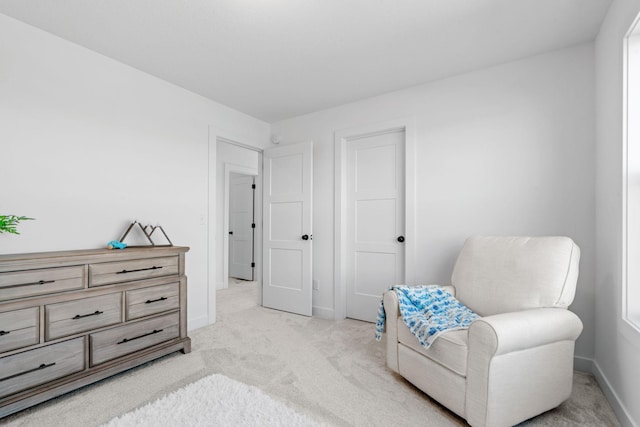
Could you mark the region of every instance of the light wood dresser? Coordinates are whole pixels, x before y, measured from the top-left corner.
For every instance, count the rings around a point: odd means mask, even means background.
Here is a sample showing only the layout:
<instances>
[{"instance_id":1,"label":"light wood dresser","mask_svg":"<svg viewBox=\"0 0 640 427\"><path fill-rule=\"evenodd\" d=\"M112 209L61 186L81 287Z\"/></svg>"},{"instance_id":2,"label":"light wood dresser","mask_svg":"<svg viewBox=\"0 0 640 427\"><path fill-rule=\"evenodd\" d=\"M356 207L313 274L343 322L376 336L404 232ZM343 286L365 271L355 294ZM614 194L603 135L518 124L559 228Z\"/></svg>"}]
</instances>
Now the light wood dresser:
<instances>
[{"instance_id":1,"label":"light wood dresser","mask_svg":"<svg viewBox=\"0 0 640 427\"><path fill-rule=\"evenodd\" d=\"M187 247L172 246L117 249L113 250L104 249L0 255L0 418L75 389L176 351L190 352L190 340L187 334L187 280L185 274L185 255Z\"/></svg>"}]
</instances>

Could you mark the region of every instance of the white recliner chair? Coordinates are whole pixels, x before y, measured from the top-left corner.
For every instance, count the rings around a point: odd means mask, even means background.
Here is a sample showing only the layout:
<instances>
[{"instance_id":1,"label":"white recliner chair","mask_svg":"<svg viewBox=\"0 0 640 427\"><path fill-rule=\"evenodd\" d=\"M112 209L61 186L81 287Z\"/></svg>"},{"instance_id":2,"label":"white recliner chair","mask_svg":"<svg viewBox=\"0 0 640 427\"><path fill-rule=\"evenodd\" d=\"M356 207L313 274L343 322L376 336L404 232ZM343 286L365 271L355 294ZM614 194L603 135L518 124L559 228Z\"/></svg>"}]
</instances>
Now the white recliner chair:
<instances>
[{"instance_id":1,"label":"white recliner chair","mask_svg":"<svg viewBox=\"0 0 640 427\"><path fill-rule=\"evenodd\" d=\"M567 308L574 299L580 254L578 246L568 237L472 237L466 241L456 262L448 288L458 300L482 317L472 323L469 329L446 332L439 336L428 349L423 348L405 325L400 315L397 296L393 290L384 294L387 366L474 426L511 426L556 407L568 398L572 392L574 345L582 330L582 321Z\"/></svg>"}]
</instances>

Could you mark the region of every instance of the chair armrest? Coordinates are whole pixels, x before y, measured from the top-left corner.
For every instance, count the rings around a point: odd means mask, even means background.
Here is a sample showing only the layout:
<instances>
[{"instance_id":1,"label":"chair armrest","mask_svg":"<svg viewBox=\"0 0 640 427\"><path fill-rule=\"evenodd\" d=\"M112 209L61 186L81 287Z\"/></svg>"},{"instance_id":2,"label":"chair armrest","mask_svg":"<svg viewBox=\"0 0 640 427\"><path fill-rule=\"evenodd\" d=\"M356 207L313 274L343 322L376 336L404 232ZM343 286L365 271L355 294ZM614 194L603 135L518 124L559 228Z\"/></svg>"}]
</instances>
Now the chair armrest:
<instances>
[{"instance_id":1,"label":"chair armrest","mask_svg":"<svg viewBox=\"0 0 640 427\"><path fill-rule=\"evenodd\" d=\"M498 355L531 348L555 342L568 340L575 341L580 334L583 328L582 322L574 313L566 309L554 308L539 308L484 317L473 322L469 329L469 351L473 352L480 347L489 354Z\"/></svg>"},{"instance_id":2,"label":"chair armrest","mask_svg":"<svg viewBox=\"0 0 640 427\"><path fill-rule=\"evenodd\" d=\"M399 304L397 295L395 291L391 290L384 293L383 296L383 304L385 312L385 316L388 323L390 319L394 319L400 316L399 308Z\"/></svg>"},{"instance_id":3,"label":"chair armrest","mask_svg":"<svg viewBox=\"0 0 640 427\"><path fill-rule=\"evenodd\" d=\"M394 290L383 293L383 305L385 312L385 331L384 335L386 339L386 356L387 366L395 372L399 372L398 361L398 321L401 314L399 308L398 296ZM455 295L455 288L452 286L444 286L448 291Z\"/></svg>"},{"instance_id":4,"label":"chair armrest","mask_svg":"<svg viewBox=\"0 0 640 427\"><path fill-rule=\"evenodd\" d=\"M385 312L385 331L384 335L386 339L386 358L387 366L395 372L399 372L398 357L398 335L397 322L400 315L399 304L397 294L393 291L388 291L383 294L383 304Z\"/></svg>"},{"instance_id":5,"label":"chair armrest","mask_svg":"<svg viewBox=\"0 0 640 427\"><path fill-rule=\"evenodd\" d=\"M575 341L582 330L582 322L574 313L562 308L539 308L484 317L473 322L468 331L468 341L467 390L465 407L467 423L474 426L497 425L512 425L556 406L570 396L573 378L573 358Z\"/></svg>"}]
</instances>

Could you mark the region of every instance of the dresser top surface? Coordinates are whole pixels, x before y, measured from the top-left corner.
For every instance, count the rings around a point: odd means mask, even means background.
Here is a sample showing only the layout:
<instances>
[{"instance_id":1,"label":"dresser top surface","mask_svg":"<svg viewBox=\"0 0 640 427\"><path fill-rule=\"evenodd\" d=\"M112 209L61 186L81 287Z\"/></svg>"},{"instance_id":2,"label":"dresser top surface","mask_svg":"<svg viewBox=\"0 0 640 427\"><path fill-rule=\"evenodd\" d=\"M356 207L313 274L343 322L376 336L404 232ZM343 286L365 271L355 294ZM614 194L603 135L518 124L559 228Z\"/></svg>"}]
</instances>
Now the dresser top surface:
<instances>
[{"instance_id":1,"label":"dresser top surface","mask_svg":"<svg viewBox=\"0 0 640 427\"><path fill-rule=\"evenodd\" d=\"M180 246L151 246L147 247L128 247L124 249L109 249L105 248L95 249L76 250L41 252L10 254L0 254L0 263L9 262L25 262L36 261L46 259L52 261L59 259L84 259L91 260L92 258L111 259L115 260L136 257L141 257L143 258L161 256L175 255L189 251L190 247Z\"/></svg>"}]
</instances>

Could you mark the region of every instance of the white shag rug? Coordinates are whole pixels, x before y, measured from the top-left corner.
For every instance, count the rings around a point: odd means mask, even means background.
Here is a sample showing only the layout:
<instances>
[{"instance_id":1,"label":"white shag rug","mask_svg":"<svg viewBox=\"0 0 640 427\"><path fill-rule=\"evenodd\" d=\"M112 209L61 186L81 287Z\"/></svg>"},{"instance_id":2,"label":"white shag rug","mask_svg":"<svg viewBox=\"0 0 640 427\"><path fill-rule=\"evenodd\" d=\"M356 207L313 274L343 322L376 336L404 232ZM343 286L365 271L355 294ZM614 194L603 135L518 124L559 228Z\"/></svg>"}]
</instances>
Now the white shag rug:
<instances>
[{"instance_id":1,"label":"white shag rug","mask_svg":"<svg viewBox=\"0 0 640 427\"><path fill-rule=\"evenodd\" d=\"M284 404L275 400L256 387L247 385L218 374L213 374L133 411L111 420L102 427L157 426L274 426L314 427L322 425L295 411Z\"/></svg>"}]
</instances>

